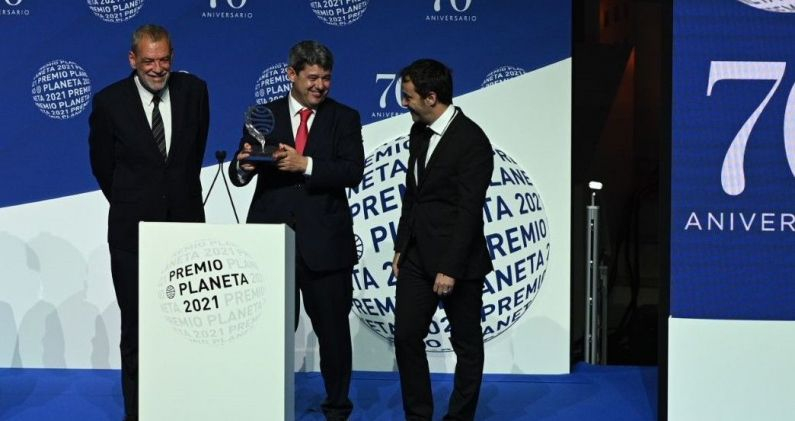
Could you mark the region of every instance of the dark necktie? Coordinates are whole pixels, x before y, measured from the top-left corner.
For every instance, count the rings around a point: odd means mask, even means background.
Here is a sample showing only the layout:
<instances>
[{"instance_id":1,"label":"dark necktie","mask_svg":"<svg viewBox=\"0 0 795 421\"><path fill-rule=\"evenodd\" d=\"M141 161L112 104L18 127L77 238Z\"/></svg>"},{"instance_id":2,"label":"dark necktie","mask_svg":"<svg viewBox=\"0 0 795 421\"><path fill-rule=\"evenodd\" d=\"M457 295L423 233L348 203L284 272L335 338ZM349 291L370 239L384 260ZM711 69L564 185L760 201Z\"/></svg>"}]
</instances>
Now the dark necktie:
<instances>
[{"instance_id":1,"label":"dark necktie","mask_svg":"<svg viewBox=\"0 0 795 421\"><path fill-rule=\"evenodd\" d=\"M418 138L419 144L419 148L417 162L417 185L424 179L424 174L425 170L430 139L434 132L430 128L426 127L424 130L419 133Z\"/></svg>"},{"instance_id":2,"label":"dark necktie","mask_svg":"<svg viewBox=\"0 0 795 421\"><path fill-rule=\"evenodd\" d=\"M310 117L314 110L308 108L304 108L299 111L300 117L300 121L298 129L295 137L296 149L299 154L303 155L308 139L308 121L309 115Z\"/></svg>"},{"instance_id":3,"label":"dark necktie","mask_svg":"<svg viewBox=\"0 0 795 421\"><path fill-rule=\"evenodd\" d=\"M164 127L159 108L159 104L161 100L160 95L153 95L153 102L154 105L152 113L152 130L153 136L160 152L165 159L167 157Z\"/></svg>"}]
</instances>

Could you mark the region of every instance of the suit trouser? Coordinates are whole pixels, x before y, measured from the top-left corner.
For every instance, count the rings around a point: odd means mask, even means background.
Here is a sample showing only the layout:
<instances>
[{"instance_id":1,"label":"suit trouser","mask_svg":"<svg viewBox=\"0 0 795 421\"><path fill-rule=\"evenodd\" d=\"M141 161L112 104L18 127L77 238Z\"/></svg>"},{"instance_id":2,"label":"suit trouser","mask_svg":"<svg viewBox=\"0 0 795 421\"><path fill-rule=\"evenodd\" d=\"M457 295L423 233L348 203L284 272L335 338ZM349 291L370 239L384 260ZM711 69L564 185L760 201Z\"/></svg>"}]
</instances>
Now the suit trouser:
<instances>
[{"instance_id":1,"label":"suit trouser","mask_svg":"<svg viewBox=\"0 0 795 421\"><path fill-rule=\"evenodd\" d=\"M441 299L451 329L450 340L457 358L454 379L454 386L449 400L446 420L474 420L481 385L484 360L483 336L480 323L484 280L456 280L452 294L443 298L432 291L435 275L425 271L415 248L410 245L400 267L396 290L395 347L400 377L404 411L407 420L431 420L433 415L433 401L429 369L424 340L429 331L429 325Z\"/></svg>"},{"instance_id":2,"label":"suit trouser","mask_svg":"<svg viewBox=\"0 0 795 421\"><path fill-rule=\"evenodd\" d=\"M121 321L121 338L120 342L122 386L126 416L131 418L137 417L138 411L138 279L138 257L137 253L110 247L111 270L116 298L120 309Z\"/></svg>"},{"instance_id":3,"label":"suit trouser","mask_svg":"<svg viewBox=\"0 0 795 421\"><path fill-rule=\"evenodd\" d=\"M352 351L349 316L352 306L352 267L330 271L314 271L308 268L301 257L297 252L296 263L295 325L297 330L300 308L300 296L303 296L304 306L318 340L320 359L320 367L327 396L321 407L327 419L346 419L352 411L353 405L348 396L350 387L352 366Z\"/></svg>"}]
</instances>

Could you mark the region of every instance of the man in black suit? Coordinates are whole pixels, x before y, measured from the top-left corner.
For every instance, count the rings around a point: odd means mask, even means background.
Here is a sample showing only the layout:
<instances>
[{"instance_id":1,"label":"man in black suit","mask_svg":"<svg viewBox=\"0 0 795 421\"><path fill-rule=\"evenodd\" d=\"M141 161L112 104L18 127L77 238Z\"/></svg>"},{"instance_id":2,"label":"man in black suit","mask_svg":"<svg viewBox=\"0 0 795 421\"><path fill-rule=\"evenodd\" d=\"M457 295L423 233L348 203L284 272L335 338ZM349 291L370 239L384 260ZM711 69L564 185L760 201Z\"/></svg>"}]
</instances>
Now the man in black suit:
<instances>
[{"instance_id":1,"label":"man in black suit","mask_svg":"<svg viewBox=\"0 0 795 421\"><path fill-rule=\"evenodd\" d=\"M246 160L259 144L244 128L240 147L230 167L230 178L235 185L244 186L257 174L257 183L247 219L247 223L286 223L294 229L296 246L296 327L300 306L299 289L319 345L320 365L327 396L321 407L327 419L348 419L353 406L348 396L352 366L351 340L348 316L352 306L352 269L357 260L352 224L345 188L357 186L363 177L364 157L360 118L358 112L328 97L334 57L327 47L314 41L303 41L293 46L289 54L287 74L292 83L290 94L266 105L275 117L274 131L265 138L268 145L279 147L273 155L275 162L254 164Z\"/></svg>"},{"instance_id":2,"label":"man in black suit","mask_svg":"<svg viewBox=\"0 0 795 421\"><path fill-rule=\"evenodd\" d=\"M435 60L423 59L413 63L401 71L403 102L415 122L410 131L409 163L392 268L396 277L395 344L405 415L408 420L430 420L433 414L433 400L424 340L440 299L451 327L450 340L457 357L453 389L445 420L474 420L479 393L484 361L483 339L480 325L484 276L493 269L484 236L482 211L493 168L493 153L489 140L479 126L463 114L460 108L452 106L452 74L445 65Z\"/></svg>"},{"instance_id":3,"label":"man in black suit","mask_svg":"<svg viewBox=\"0 0 795 421\"><path fill-rule=\"evenodd\" d=\"M128 59L133 71L130 76L109 86L94 95L90 120L89 146L92 171L110 205L108 224L108 238L114 287L121 314L121 336L122 382L127 420L137 420L138 318L138 222L145 221L204 222L204 214L201 193L200 174L208 134L209 116L208 94L205 82L194 76L184 73L170 73L173 51L168 32L161 26L143 25L134 32Z\"/></svg>"}]
</instances>

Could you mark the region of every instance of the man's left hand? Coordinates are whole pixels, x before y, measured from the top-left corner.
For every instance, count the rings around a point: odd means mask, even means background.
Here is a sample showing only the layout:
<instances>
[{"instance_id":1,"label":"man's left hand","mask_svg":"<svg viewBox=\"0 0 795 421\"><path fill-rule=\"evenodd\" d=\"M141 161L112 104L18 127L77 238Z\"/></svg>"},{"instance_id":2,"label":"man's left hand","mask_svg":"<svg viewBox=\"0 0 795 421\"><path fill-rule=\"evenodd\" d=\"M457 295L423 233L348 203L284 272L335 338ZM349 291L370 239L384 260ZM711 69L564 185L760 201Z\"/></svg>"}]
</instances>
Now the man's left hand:
<instances>
[{"instance_id":1,"label":"man's left hand","mask_svg":"<svg viewBox=\"0 0 795 421\"><path fill-rule=\"evenodd\" d=\"M277 168L282 171L291 172L303 173L306 171L308 159L300 154L292 147L288 145L280 143L279 148L273 155L276 160Z\"/></svg>"},{"instance_id":2,"label":"man's left hand","mask_svg":"<svg viewBox=\"0 0 795 421\"><path fill-rule=\"evenodd\" d=\"M437 294L441 296L447 296L452 294L455 282L455 279L451 277L441 273L437 273L433 287L433 291Z\"/></svg>"}]
</instances>

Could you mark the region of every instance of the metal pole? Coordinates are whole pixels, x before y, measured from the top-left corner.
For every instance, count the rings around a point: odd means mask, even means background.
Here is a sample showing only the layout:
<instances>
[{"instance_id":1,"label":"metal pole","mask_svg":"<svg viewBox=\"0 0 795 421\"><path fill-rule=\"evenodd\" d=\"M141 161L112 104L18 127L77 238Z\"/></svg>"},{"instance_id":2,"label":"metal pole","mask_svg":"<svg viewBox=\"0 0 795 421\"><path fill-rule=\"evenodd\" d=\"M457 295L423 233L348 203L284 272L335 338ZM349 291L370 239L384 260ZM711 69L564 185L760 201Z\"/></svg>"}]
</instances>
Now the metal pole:
<instances>
[{"instance_id":1,"label":"metal pole","mask_svg":"<svg viewBox=\"0 0 795 421\"><path fill-rule=\"evenodd\" d=\"M607 364L607 344L608 340L607 329L607 294L608 270L606 265L602 264L599 267L600 276L599 278L600 282L599 299L602 304L600 308L599 321L600 326L599 333L600 350L599 363L604 365Z\"/></svg>"},{"instance_id":2,"label":"metal pole","mask_svg":"<svg viewBox=\"0 0 795 421\"><path fill-rule=\"evenodd\" d=\"M600 347L599 322L599 310L601 306L599 290L599 261L598 220L599 208L595 203L596 192L591 192L591 203L587 208L587 218L586 245L587 249L586 284L586 307L585 312L586 320L585 325L586 329L585 336L585 362L592 364L599 364L601 359L598 351Z\"/></svg>"}]
</instances>

